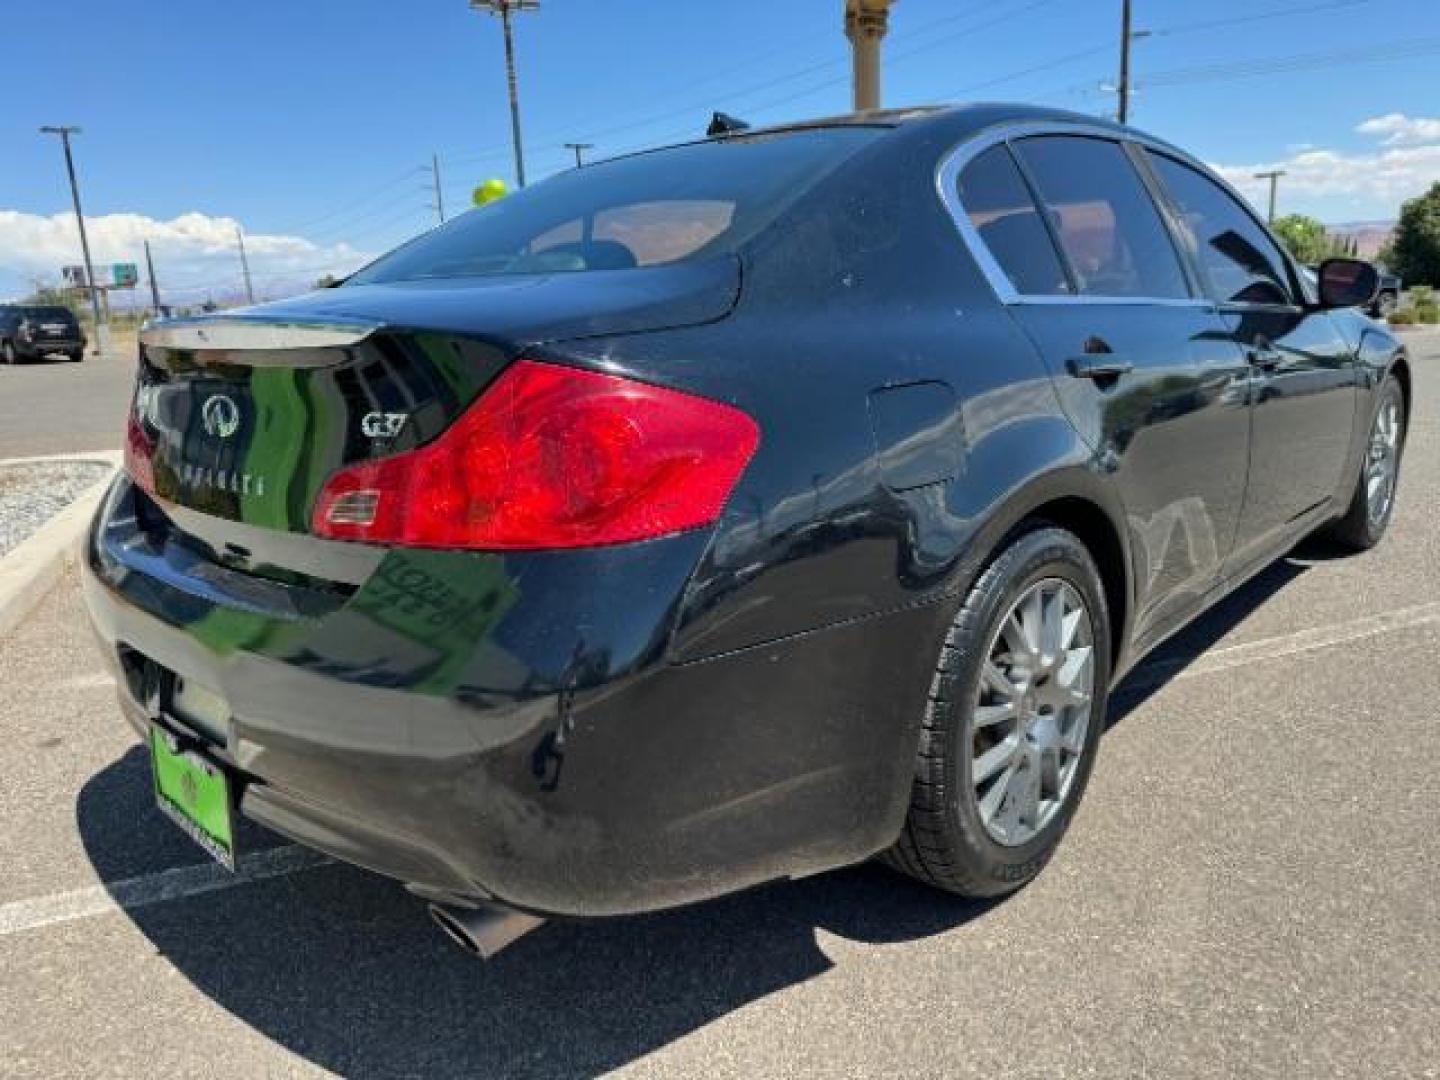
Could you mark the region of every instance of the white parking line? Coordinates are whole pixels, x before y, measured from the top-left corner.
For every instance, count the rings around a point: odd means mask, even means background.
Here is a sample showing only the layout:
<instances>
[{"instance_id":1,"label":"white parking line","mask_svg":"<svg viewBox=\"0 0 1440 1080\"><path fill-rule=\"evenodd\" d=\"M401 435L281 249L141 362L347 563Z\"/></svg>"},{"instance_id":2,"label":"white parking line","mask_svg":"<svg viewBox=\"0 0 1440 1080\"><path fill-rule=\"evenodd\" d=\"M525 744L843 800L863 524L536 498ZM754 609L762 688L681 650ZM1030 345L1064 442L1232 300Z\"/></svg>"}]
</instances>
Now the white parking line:
<instances>
[{"instance_id":1,"label":"white parking line","mask_svg":"<svg viewBox=\"0 0 1440 1080\"><path fill-rule=\"evenodd\" d=\"M1143 663L1122 683L1125 690L1147 688L1170 680L1209 674L1322 649L1386 633L1440 622L1440 602L1433 602L1389 612L1272 637L1209 650L1193 661L1160 659Z\"/></svg>"},{"instance_id":2,"label":"white parking line","mask_svg":"<svg viewBox=\"0 0 1440 1080\"><path fill-rule=\"evenodd\" d=\"M232 888L249 883L282 876L328 864L333 860L317 852L295 845L286 845L257 853L245 858L238 873L232 874L217 864L205 864L174 868L156 873L41 897L11 902L0 907L0 937L57 924Z\"/></svg>"},{"instance_id":3,"label":"white parking line","mask_svg":"<svg viewBox=\"0 0 1440 1080\"><path fill-rule=\"evenodd\" d=\"M293 844L253 854L242 862L242 870L234 875L215 864L188 866L105 884L0 905L0 937L57 924L233 888L330 864L334 860L314 851ZM1215 649L1188 663L1180 660L1160 660L1143 663L1123 683L1126 690L1150 687L1172 679L1195 677L1310 652L1374 636L1428 624L1440 624L1440 601L1367 617Z\"/></svg>"},{"instance_id":4,"label":"white parking line","mask_svg":"<svg viewBox=\"0 0 1440 1080\"><path fill-rule=\"evenodd\" d=\"M102 671L74 676L60 683L60 689L67 690L79 690L114 686L114 679L108 672Z\"/></svg>"}]
</instances>

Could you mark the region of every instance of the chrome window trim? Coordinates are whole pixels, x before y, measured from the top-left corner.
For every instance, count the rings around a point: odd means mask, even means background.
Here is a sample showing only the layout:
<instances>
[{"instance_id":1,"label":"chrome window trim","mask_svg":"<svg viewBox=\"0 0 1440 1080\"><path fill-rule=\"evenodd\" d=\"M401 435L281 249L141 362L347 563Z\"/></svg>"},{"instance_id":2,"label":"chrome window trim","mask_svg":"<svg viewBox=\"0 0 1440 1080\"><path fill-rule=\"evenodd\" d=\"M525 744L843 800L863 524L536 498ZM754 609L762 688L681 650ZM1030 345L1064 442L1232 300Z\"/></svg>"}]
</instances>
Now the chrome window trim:
<instances>
[{"instance_id":1,"label":"chrome window trim","mask_svg":"<svg viewBox=\"0 0 1440 1080\"><path fill-rule=\"evenodd\" d=\"M945 154L936 168L936 187L940 200L969 251L1001 303L1007 305L1050 305L1061 304L1198 308L1215 309L1216 302L1208 296L1193 296L1189 298L1068 294L1028 294L1018 292L973 225L958 196L958 178L961 171L978 156L997 145L1009 145L1012 141L1035 135L1071 135L1101 139L1116 144L1124 151L1127 142L1185 159L1175 148L1140 134L1087 123L1055 119L1002 124L968 138ZM1190 276L1183 254L1176 251L1186 278ZM1163 227L1170 232L1161 207L1157 206Z\"/></svg>"}]
</instances>

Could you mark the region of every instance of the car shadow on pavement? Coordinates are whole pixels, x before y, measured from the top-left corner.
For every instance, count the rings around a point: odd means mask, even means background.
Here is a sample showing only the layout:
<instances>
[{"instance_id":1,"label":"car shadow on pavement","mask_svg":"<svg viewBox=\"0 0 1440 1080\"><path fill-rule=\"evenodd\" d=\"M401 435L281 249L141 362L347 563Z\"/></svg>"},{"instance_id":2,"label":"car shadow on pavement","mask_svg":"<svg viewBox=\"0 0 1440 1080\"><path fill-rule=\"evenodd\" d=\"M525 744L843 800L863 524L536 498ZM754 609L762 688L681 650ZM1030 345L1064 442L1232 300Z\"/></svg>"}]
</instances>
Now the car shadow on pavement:
<instances>
[{"instance_id":1,"label":"car shadow on pavement","mask_svg":"<svg viewBox=\"0 0 1440 1080\"><path fill-rule=\"evenodd\" d=\"M129 910L125 914L191 983L232 1014L287 1049L326 1069L353 1076L446 1075L588 1077L622 1066L767 995L821 975L832 967L816 929L850 941L881 943L917 941L979 919L994 905L962 901L872 865L776 884L672 912L585 922L551 922L487 963L466 956L430 924L422 903L391 881L336 863L284 877ZM147 758L138 747L92 777L79 794L76 817L87 853L102 880L109 883L202 859L153 806ZM1108 723L1117 724L1260 605L1333 550L1312 542L1266 570L1161 649L1116 690ZM241 849L255 850L285 841L242 821Z\"/></svg>"},{"instance_id":2,"label":"car shadow on pavement","mask_svg":"<svg viewBox=\"0 0 1440 1080\"><path fill-rule=\"evenodd\" d=\"M816 935L817 927L844 939L870 943L909 942L951 930L983 915L991 906L941 894L878 866L869 865L772 885L672 912L626 918L547 924L487 963L473 959L447 940L430 922L421 902L387 879L337 864L124 913L179 972L217 1004L288 1050L326 1069L350 1076L438 1075L588 1077L619 1067L767 995L822 974L833 966ZM153 809L147 758L138 747L92 777L80 792L76 815L87 853L103 881L112 883L154 870L155 845L175 854L177 831ZM251 850L284 842L251 826L246 831ZM197 850L171 859L169 865L202 861Z\"/></svg>"},{"instance_id":3,"label":"car shadow on pavement","mask_svg":"<svg viewBox=\"0 0 1440 1080\"><path fill-rule=\"evenodd\" d=\"M1114 727L1162 689L1214 646L1251 613L1263 605L1316 563L1352 556L1351 552L1321 537L1312 536L1222 600L1144 659L1112 692L1106 724L1107 731Z\"/></svg>"}]
</instances>

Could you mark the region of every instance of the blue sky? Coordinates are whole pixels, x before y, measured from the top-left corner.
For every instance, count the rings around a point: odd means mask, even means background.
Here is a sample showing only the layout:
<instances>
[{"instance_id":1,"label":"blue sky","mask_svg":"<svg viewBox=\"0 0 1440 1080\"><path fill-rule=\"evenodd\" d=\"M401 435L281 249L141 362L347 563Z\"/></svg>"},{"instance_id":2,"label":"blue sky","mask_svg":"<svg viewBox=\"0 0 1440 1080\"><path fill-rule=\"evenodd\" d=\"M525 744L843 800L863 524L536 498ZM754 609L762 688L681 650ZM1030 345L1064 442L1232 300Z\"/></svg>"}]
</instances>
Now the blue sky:
<instances>
[{"instance_id":1,"label":"blue sky","mask_svg":"<svg viewBox=\"0 0 1440 1080\"><path fill-rule=\"evenodd\" d=\"M81 124L75 150L101 259L139 258L138 237L152 236L162 277L191 292L234 287L239 274L227 246L235 222L247 230L262 292L281 291L297 275L358 260L431 223L425 164L438 151L452 209L484 177L511 174L499 21L470 11L463 0L251 0L242 4L11 0L5 16L5 71L0 100L0 296L12 294L34 276L54 278L68 241L68 194L57 140L35 132L42 123ZM1136 0L1136 27L1155 34L1135 44L1135 122L1192 150L1241 181L1259 166L1280 164L1293 172L1281 188L1282 209L1311 212L1331 221L1393 217L1399 200L1440 179L1440 5L1424 0ZM727 4L649 0L543 0L541 11L517 17L517 45L531 179L566 166L565 140L594 141L599 155L700 134L712 107L765 123L844 110L848 105L848 46L841 32L841 0L733 0ZM886 45L885 104L985 99L1041 101L1096 113L1114 109L1102 82L1113 78L1120 0L897 0Z\"/></svg>"}]
</instances>

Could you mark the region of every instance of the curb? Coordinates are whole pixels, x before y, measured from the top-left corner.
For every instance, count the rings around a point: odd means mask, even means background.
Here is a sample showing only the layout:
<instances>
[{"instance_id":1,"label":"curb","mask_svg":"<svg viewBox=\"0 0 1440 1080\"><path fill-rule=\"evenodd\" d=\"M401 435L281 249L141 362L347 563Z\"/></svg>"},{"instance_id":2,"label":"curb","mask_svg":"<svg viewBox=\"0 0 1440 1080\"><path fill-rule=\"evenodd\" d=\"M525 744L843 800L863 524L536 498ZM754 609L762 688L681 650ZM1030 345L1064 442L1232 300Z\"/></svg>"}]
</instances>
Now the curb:
<instances>
[{"instance_id":1,"label":"curb","mask_svg":"<svg viewBox=\"0 0 1440 1080\"><path fill-rule=\"evenodd\" d=\"M31 535L0 559L0 640L10 633L30 612L62 576L67 564L78 558L80 540L118 466L119 454L71 454L24 458L0 459L0 466L62 462L95 462L111 466L112 472L88 488Z\"/></svg>"}]
</instances>

